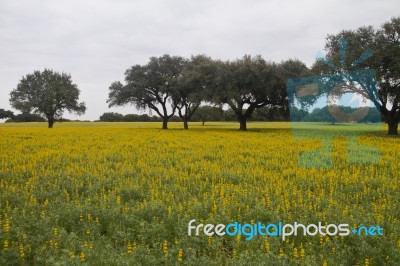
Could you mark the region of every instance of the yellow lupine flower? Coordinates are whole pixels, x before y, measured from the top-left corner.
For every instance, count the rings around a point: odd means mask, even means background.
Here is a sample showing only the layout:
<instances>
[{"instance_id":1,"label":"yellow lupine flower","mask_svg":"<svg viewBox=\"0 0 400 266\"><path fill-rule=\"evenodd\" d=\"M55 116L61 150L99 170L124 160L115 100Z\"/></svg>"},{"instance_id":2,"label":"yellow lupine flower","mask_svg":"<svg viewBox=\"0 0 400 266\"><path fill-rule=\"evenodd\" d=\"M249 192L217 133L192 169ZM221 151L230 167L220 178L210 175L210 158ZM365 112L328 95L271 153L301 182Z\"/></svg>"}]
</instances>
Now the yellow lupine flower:
<instances>
[{"instance_id":1,"label":"yellow lupine flower","mask_svg":"<svg viewBox=\"0 0 400 266\"><path fill-rule=\"evenodd\" d=\"M282 257L285 255L283 248L279 248L279 256Z\"/></svg>"},{"instance_id":2,"label":"yellow lupine flower","mask_svg":"<svg viewBox=\"0 0 400 266\"><path fill-rule=\"evenodd\" d=\"M183 250L181 249L179 249L178 254L177 258L178 256L178 262L182 263L183 261Z\"/></svg>"},{"instance_id":3,"label":"yellow lupine flower","mask_svg":"<svg viewBox=\"0 0 400 266\"><path fill-rule=\"evenodd\" d=\"M132 253L132 246L130 241L128 241L127 248L127 253L130 254Z\"/></svg>"},{"instance_id":4,"label":"yellow lupine flower","mask_svg":"<svg viewBox=\"0 0 400 266\"><path fill-rule=\"evenodd\" d=\"M85 254L83 251L81 252L79 257L81 262L85 262L86 260Z\"/></svg>"},{"instance_id":5,"label":"yellow lupine flower","mask_svg":"<svg viewBox=\"0 0 400 266\"><path fill-rule=\"evenodd\" d=\"M167 257L168 251L168 242L165 240L162 245L162 249L165 257L166 255Z\"/></svg>"}]
</instances>

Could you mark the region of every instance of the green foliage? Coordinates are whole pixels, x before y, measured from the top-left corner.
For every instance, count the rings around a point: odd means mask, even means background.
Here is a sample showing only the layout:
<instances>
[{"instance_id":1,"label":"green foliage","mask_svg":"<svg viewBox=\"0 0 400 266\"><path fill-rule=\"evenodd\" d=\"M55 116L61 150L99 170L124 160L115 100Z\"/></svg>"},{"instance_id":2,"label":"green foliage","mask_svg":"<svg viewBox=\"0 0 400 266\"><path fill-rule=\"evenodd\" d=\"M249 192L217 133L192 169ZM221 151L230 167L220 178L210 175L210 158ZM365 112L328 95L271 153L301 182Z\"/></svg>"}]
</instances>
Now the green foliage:
<instances>
[{"instance_id":1,"label":"green foliage","mask_svg":"<svg viewBox=\"0 0 400 266\"><path fill-rule=\"evenodd\" d=\"M327 106L321 108L317 108L313 109L310 113L302 109L294 108L291 109L291 116L290 121L295 122L303 121L306 122L325 122L336 123L335 119L329 111ZM361 107L357 108L346 106L339 106L339 108L343 113L348 114L352 113L362 108L368 108L368 111L364 118L359 121L346 121L347 123L351 122L364 123L377 123L382 122L380 112L374 107Z\"/></svg>"},{"instance_id":2,"label":"green foliage","mask_svg":"<svg viewBox=\"0 0 400 266\"><path fill-rule=\"evenodd\" d=\"M329 112L328 107L324 106L326 107L320 108L315 108L311 113L304 117L299 121L316 122L329 122L334 123L335 121L335 119L331 116Z\"/></svg>"},{"instance_id":3,"label":"green foliage","mask_svg":"<svg viewBox=\"0 0 400 266\"><path fill-rule=\"evenodd\" d=\"M8 118L12 119L14 117L14 113L11 111L6 110L2 109L0 109L0 119L4 119Z\"/></svg>"},{"instance_id":4,"label":"green foliage","mask_svg":"<svg viewBox=\"0 0 400 266\"><path fill-rule=\"evenodd\" d=\"M117 113L111 112L107 112L100 116L99 120L105 122L120 122L124 120L124 115Z\"/></svg>"},{"instance_id":5,"label":"green foliage","mask_svg":"<svg viewBox=\"0 0 400 266\"><path fill-rule=\"evenodd\" d=\"M217 79L218 89L216 90L216 94L221 103L228 104L239 118L246 118L250 116L253 111L257 108L263 107L267 104L277 104L283 101L284 97L284 91L274 91L273 87L275 84L275 77L276 73L274 71L275 65L271 63L267 63L261 56L254 57L246 56L231 62L225 62L220 65ZM275 97L271 97L274 92L276 93ZM247 107L246 111L243 110Z\"/></svg>"},{"instance_id":6,"label":"green foliage","mask_svg":"<svg viewBox=\"0 0 400 266\"><path fill-rule=\"evenodd\" d=\"M136 65L132 67L125 72L125 76L126 86L119 82L115 82L110 85L109 90L109 96L107 101L110 106L122 106L128 104L133 104L139 109L149 109L157 113L163 120L163 128L166 129L168 120L173 116L177 107L177 103L173 100L176 95L176 86L177 79L181 74L186 63L183 57L165 55L161 57L151 57L146 65ZM170 112L168 109L169 105L171 108Z\"/></svg>"},{"instance_id":7,"label":"green foliage","mask_svg":"<svg viewBox=\"0 0 400 266\"><path fill-rule=\"evenodd\" d=\"M307 67L298 60L288 60L278 64L266 62L261 56L245 56L232 62L215 60L203 55L193 56L188 60L178 57L172 57L167 55L158 58L152 57L146 65L136 65L126 71L125 76L126 85L116 81L109 86L108 106L120 106L133 103L138 109L149 109L157 113L163 120L163 128L167 128L167 121L174 118L176 109L184 124L184 128L188 129L188 123L202 103L210 103L218 105L228 104L235 114L237 120L241 121L241 129L246 129L246 121L256 109L261 108L267 105L272 106L282 114L271 119L283 119L288 116L288 108L285 84L285 79L302 75L308 72ZM200 115L195 118L205 122L205 116Z\"/></svg>"},{"instance_id":8,"label":"green foliage","mask_svg":"<svg viewBox=\"0 0 400 266\"><path fill-rule=\"evenodd\" d=\"M146 114L139 115L135 114L128 114L124 116L123 121L126 122L160 122L162 121L161 118L160 118L156 116L150 116Z\"/></svg>"},{"instance_id":9,"label":"green foliage","mask_svg":"<svg viewBox=\"0 0 400 266\"><path fill-rule=\"evenodd\" d=\"M283 109L288 110L287 94L285 84L286 79L290 78L297 77L307 72L307 67L301 62L297 60L289 60L278 64L267 62L260 56L253 57L249 56L244 57L231 62L224 62L219 64L219 72L217 76L217 86L215 91L214 102L218 103L227 104L234 112L240 124L240 130L246 130L246 121L252 115L255 110L268 105L270 108L275 107L283 107Z\"/></svg>"},{"instance_id":10,"label":"green foliage","mask_svg":"<svg viewBox=\"0 0 400 266\"><path fill-rule=\"evenodd\" d=\"M176 85L176 95L174 99L178 110L179 117L183 120L185 129L189 129L187 123L192 117L201 104L212 91L214 84L217 66L211 58L203 55L199 55L197 56L192 56L190 60L187 63L181 75L177 80Z\"/></svg>"},{"instance_id":11,"label":"green foliage","mask_svg":"<svg viewBox=\"0 0 400 266\"><path fill-rule=\"evenodd\" d=\"M303 121L306 116L310 114L305 110L301 108L300 109L296 107L292 107L290 111L290 121L294 122Z\"/></svg>"},{"instance_id":12,"label":"green foliage","mask_svg":"<svg viewBox=\"0 0 400 266\"><path fill-rule=\"evenodd\" d=\"M135 114L130 114L124 115L117 113L111 112L107 112L100 116L99 121L104 122L158 122L162 120L158 117L154 116L150 116L146 114L139 115Z\"/></svg>"},{"instance_id":13,"label":"green foliage","mask_svg":"<svg viewBox=\"0 0 400 266\"><path fill-rule=\"evenodd\" d=\"M375 29L371 26L360 27L356 30L345 30L335 35L328 35L325 48L327 52L327 58L337 67L334 69L328 67L318 60L313 66L313 71L318 74L333 73L337 72L342 73L349 71L363 69L373 69L376 71L378 87L376 94L374 90L365 90L366 96L373 102L377 109L381 112L384 119L389 125L388 134L397 134L397 127L400 120L400 21L400 17L397 17L384 24L380 29ZM342 63L342 57L339 42L340 38L347 41L346 61ZM368 51L370 48L372 56L359 64L355 64L364 52ZM350 79L348 82L353 83Z\"/></svg>"},{"instance_id":14,"label":"green foliage","mask_svg":"<svg viewBox=\"0 0 400 266\"><path fill-rule=\"evenodd\" d=\"M229 110L225 110L223 114L223 121L236 121L238 120L236 115L234 111L231 109L227 109Z\"/></svg>"},{"instance_id":15,"label":"green foliage","mask_svg":"<svg viewBox=\"0 0 400 266\"><path fill-rule=\"evenodd\" d=\"M46 69L43 71L36 71L32 74L29 74L22 78L15 89L10 94L10 102L12 107L25 113L29 113L31 112L43 115L47 120L50 128L52 127L55 120L61 118L65 110L76 113L79 115L84 113L86 109L84 102L78 103L79 95L80 92L76 84L72 83L71 76L67 74L54 72L53 70Z\"/></svg>"},{"instance_id":16,"label":"green foliage","mask_svg":"<svg viewBox=\"0 0 400 266\"><path fill-rule=\"evenodd\" d=\"M203 125L204 125L206 121L220 121L223 119L224 111L219 107L209 106L205 105L207 106L200 106L197 110L193 118L194 121L201 121Z\"/></svg>"},{"instance_id":17,"label":"green foliage","mask_svg":"<svg viewBox=\"0 0 400 266\"><path fill-rule=\"evenodd\" d=\"M267 106L257 109L254 113L250 120L257 121L288 121L289 119L289 110L285 108L286 104L283 106Z\"/></svg>"},{"instance_id":18,"label":"green foliage","mask_svg":"<svg viewBox=\"0 0 400 266\"><path fill-rule=\"evenodd\" d=\"M46 119L45 119L41 116L37 114L26 113L22 113L22 114L15 115L12 119L7 120L6 122L46 122Z\"/></svg>"}]
</instances>

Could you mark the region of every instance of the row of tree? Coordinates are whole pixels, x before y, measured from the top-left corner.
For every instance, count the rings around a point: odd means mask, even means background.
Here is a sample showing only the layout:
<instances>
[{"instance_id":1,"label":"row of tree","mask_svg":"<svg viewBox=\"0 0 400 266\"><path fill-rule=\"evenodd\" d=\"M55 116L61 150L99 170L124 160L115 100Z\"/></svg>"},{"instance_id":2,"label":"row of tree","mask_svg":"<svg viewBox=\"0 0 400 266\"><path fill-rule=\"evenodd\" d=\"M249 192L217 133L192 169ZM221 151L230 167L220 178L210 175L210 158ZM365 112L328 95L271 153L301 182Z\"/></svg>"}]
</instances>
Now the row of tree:
<instances>
[{"instance_id":1,"label":"row of tree","mask_svg":"<svg viewBox=\"0 0 400 266\"><path fill-rule=\"evenodd\" d=\"M290 114L284 113L278 110L265 107L257 109L249 119L251 121L281 121L304 122L329 122L333 124L337 121L332 115L331 112L327 106L321 108L316 108L309 112L307 110L301 109L295 107L290 109ZM212 106L200 106L192 117L191 121L196 122L202 122L202 125L209 121L236 121L236 114L231 109L225 110L221 108ZM129 114L125 115L113 112L107 112L100 116L98 121L103 122L162 122L162 119L158 116L150 116L146 114L139 115L135 114ZM374 107L364 107L356 108L345 106L340 106L340 110L345 114L351 114L356 112L361 109L366 108L367 115L356 121L355 120L339 121L342 122L375 123L381 122L381 113ZM175 122L181 121L180 117L175 115L169 120Z\"/></svg>"},{"instance_id":2,"label":"row of tree","mask_svg":"<svg viewBox=\"0 0 400 266\"><path fill-rule=\"evenodd\" d=\"M206 102L218 105L228 105L235 114L242 130L246 130L246 122L255 110L268 105L270 109L287 110L296 95L295 91L287 91L285 82L290 79L316 75L312 80L323 85L316 97L297 97L304 109L316 102L321 95L330 93L336 83L342 84L341 93L357 93L372 101L384 120L389 125L388 134L396 134L400 117L400 18L394 18L377 30L372 27L362 27L354 31L350 30L343 31L336 35L327 35L326 44L327 58L315 62L311 69L298 60L287 60L278 64L266 61L260 56L253 57L247 56L231 61L214 60L206 56L194 56L188 60L178 56L151 57L147 64L134 66L125 71L125 83L113 82L109 88L109 106L133 104L139 109L151 109L163 119L163 129L167 128L168 120L173 117L176 111L183 121L185 128L189 128L187 124L202 102ZM365 78L362 74L369 69L377 71Z\"/></svg>"},{"instance_id":3,"label":"row of tree","mask_svg":"<svg viewBox=\"0 0 400 266\"><path fill-rule=\"evenodd\" d=\"M157 58L153 56L146 65L137 65L125 71L125 84L114 82L110 87L108 103L112 106L118 106L128 104L135 104L138 109L150 109L159 115L163 121L163 129L167 129L168 121L177 113L184 123L184 128L188 129L188 123L202 103L206 102L221 106L227 104L234 112L242 130L246 130L246 122L255 110L265 106L274 107L284 107L287 102L285 81L292 77L298 77L308 70L305 64L297 60L289 60L278 64L265 61L261 56L252 57L248 56L232 61L225 61L215 60L203 55L193 56L188 60L178 56L165 55Z\"/></svg>"},{"instance_id":4,"label":"row of tree","mask_svg":"<svg viewBox=\"0 0 400 266\"><path fill-rule=\"evenodd\" d=\"M371 27L362 27L354 31L343 31L335 35L328 35L326 42L327 59L316 61L310 69L298 59L284 61L280 63L268 62L260 56L246 56L230 61L216 60L204 55L193 56L189 59L178 56L165 55L160 57L151 57L148 63L143 65L135 65L125 71L125 82L116 81L110 85L107 103L111 106L135 105L139 109L149 110L157 114L162 119L162 128L167 129L169 120L177 114L183 122L184 128L188 129L188 121L192 120L201 104L211 104L219 107L228 106L240 123L240 130L246 130L247 120L258 110L267 106L268 113L272 110L281 114L287 113L296 93L287 90L286 84L287 80L315 75L321 77L317 82L323 84L335 83L339 81L347 85L343 92L358 93L371 100L389 126L388 134L396 134L400 117L400 17L391 20L377 30ZM62 118L64 110L81 114L86 110L85 103L78 103L79 91L77 85L72 82L71 76L64 73L60 74L46 68L43 72L37 71L22 78L17 87L11 93L10 102L12 107L24 113L37 113L43 115L51 128L56 120ZM358 81L349 72L373 68L376 72L373 83L361 84L362 89L352 85ZM299 100L304 109L316 101L318 97L304 97ZM348 42L340 41L344 39Z\"/></svg>"},{"instance_id":5,"label":"row of tree","mask_svg":"<svg viewBox=\"0 0 400 266\"><path fill-rule=\"evenodd\" d=\"M267 107L263 107L255 111L249 120L254 121L268 121L319 122L328 122L335 123L336 121L332 116L327 107L320 108L316 108L311 112L307 112L306 110L297 108L291 108L290 112L290 116L286 113L282 113L281 110L272 109ZM225 110L221 108L212 106L200 106L192 117L192 121L197 122L202 122L202 125L209 121L236 121L236 115L231 109ZM162 122L162 119L158 116L150 116L146 114L129 114L125 115L114 112L107 112L99 117L99 122ZM46 122L46 120L41 116L37 114L25 113L14 115L13 111L7 111L3 109L0 109L0 119L7 119L6 122ZM376 108L370 107L368 111L367 111L369 115L356 122L365 123L374 123L381 122L381 114ZM344 106L339 106L346 114L353 113L360 108L355 108ZM175 115L170 120L174 122L182 121L180 117ZM60 122L70 122L71 120L63 118L56 121ZM355 122L349 120L348 122Z\"/></svg>"},{"instance_id":6,"label":"row of tree","mask_svg":"<svg viewBox=\"0 0 400 266\"><path fill-rule=\"evenodd\" d=\"M208 106L201 106L197 108L197 109L193 116L192 115L191 121L198 122L202 122L202 125L209 121L236 121L236 116L232 110L224 110L220 107ZM123 115L119 113L111 112L107 112L100 116L98 121L105 122L162 122L163 120L158 116L150 116L146 114L139 115L135 114L131 114ZM257 121L287 121L289 118L280 120L272 119L264 115L268 112L260 112L260 114L255 116ZM175 122L181 121L181 117L175 115L169 120Z\"/></svg>"}]
</instances>

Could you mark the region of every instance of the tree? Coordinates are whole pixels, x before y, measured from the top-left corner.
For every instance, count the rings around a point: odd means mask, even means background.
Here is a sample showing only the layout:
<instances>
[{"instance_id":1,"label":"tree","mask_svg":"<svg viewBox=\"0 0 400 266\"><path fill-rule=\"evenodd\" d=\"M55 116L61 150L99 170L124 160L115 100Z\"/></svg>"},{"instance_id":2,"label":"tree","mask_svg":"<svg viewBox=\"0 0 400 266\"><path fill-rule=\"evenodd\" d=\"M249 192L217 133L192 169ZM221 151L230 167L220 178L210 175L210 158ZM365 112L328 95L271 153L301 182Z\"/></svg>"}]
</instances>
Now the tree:
<instances>
[{"instance_id":1,"label":"tree","mask_svg":"<svg viewBox=\"0 0 400 266\"><path fill-rule=\"evenodd\" d=\"M290 121L293 122L304 121L304 118L309 114L306 110L300 109L296 107L292 107L290 111Z\"/></svg>"},{"instance_id":2,"label":"tree","mask_svg":"<svg viewBox=\"0 0 400 266\"><path fill-rule=\"evenodd\" d=\"M286 120L294 118L293 117L291 112L297 112L292 107L289 113L289 102L291 97L287 97L288 89L286 85L286 81L290 79L302 77L311 75L311 71L304 63L297 59L289 59L281 62L278 66L278 74L281 86L285 86L286 97L282 105L278 106L266 106L270 112L270 120L281 120L279 121Z\"/></svg>"},{"instance_id":3,"label":"tree","mask_svg":"<svg viewBox=\"0 0 400 266\"><path fill-rule=\"evenodd\" d=\"M10 119L14 118L14 114L13 112L8 110L0 109L0 119L5 119L9 118Z\"/></svg>"},{"instance_id":4,"label":"tree","mask_svg":"<svg viewBox=\"0 0 400 266\"><path fill-rule=\"evenodd\" d=\"M223 108L211 106L199 106L195 114L194 119L199 120L202 122L202 126L204 126L206 121L220 121L223 119L223 115L224 113L222 109Z\"/></svg>"},{"instance_id":5,"label":"tree","mask_svg":"<svg viewBox=\"0 0 400 266\"><path fill-rule=\"evenodd\" d=\"M320 62L316 62L313 67L314 71L325 74L339 72L345 77L349 71L372 69L376 71L376 80L377 86L370 84L360 84L364 87L362 91L355 86L349 86L346 92L353 93L360 93L368 99L372 101L375 106L380 112L385 122L388 123L388 134L393 135L398 135L398 124L400 120L400 16L384 24L380 29L376 30L371 26L365 27L361 27L356 30L347 30L335 35L328 35L325 48L327 52L327 58L336 66L335 70L325 66ZM353 84L359 81L348 78L345 82Z\"/></svg>"},{"instance_id":6,"label":"tree","mask_svg":"<svg viewBox=\"0 0 400 266\"><path fill-rule=\"evenodd\" d=\"M332 123L333 126L335 122L335 120L330 113L327 106L322 107L324 108L316 108L310 113L302 118L302 121L313 122L328 122Z\"/></svg>"},{"instance_id":7,"label":"tree","mask_svg":"<svg viewBox=\"0 0 400 266\"><path fill-rule=\"evenodd\" d=\"M377 123L382 122L382 120L381 113L374 107L369 107L368 116L365 117L358 122L363 123Z\"/></svg>"},{"instance_id":8,"label":"tree","mask_svg":"<svg viewBox=\"0 0 400 266\"><path fill-rule=\"evenodd\" d=\"M380 102L376 101L375 103L381 112L385 120L388 124L388 134L394 135L398 135L398 124L400 120L400 17L392 19L390 22L385 23L377 33L377 38L376 42L378 47L377 51L379 66L377 70L380 90L379 96ZM392 105L391 109L387 109L387 103Z\"/></svg>"},{"instance_id":9,"label":"tree","mask_svg":"<svg viewBox=\"0 0 400 266\"><path fill-rule=\"evenodd\" d=\"M283 106L270 106L268 105L258 109L254 112L255 114L253 118L251 118L255 121L288 121L289 119L289 114L287 109L285 108L286 104Z\"/></svg>"},{"instance_id":10,"label":"tree","mask_svg":"<svg viewBox=\"0 0 400 266\"><path fill-rule=\"evenodd\" d=\"M120 82L113 82L109 88L109 96L107 102L110 106L122 106L128 104L134 104L139 109L149 109L156 112L162 118L163 122L162 128L167 129L168 120L174 115L178 104L173 100L176 95L176 87L172 85L176 83L176 79L181 76L186 63L184 57L164 55L160 57L151 57L149 61L146 65L136 65L132 67L125 72L125 78L126 84L124 85Z\"/></svg>"},{"instance_id":11,"label":"tree","mask_svg":"<svg viewBox=\"0 0 400 266\"><path fill-rule=\"evenodd\" d=\"M261 56L252 57L250 56L245 56L232 62L219 63L219 73L216 79L218 86L214 100L217 103L224 103L228 104L235 114L240 124L240 130L246 130L247 126L246 124L248 119L255 110L267 106L271 109L279 110L283 117L287 117L289 110L285 83L286 79L300 76L308 69L303 63L298 60L288 60L278 64L266 62Z\"/></svg>"},{"instance_id":12,"label":"tree","mask_svg":"<svg viewBox=\"0 0 400 266\"><path fill-rule=\"evenodd\" d=\"M142 120L140 120L139 119L139 115L135 114L128 114L124 116L123 117L123 121L126 122L137 122ZM149 117L150 118L147 114L146 117L147 115L147 120L143 120L144 121L148 121Z\"/></svg>"},{"instance_id":13,"label":"tree","mask_svg":"<svg viewBox=\"0 0 400 266\"><path fill-rule=\"evenodd\" d=\"M124 121L124 115L117 113L111 112L102 113L104 114L99 117L99 119L100 121L105 122L119 122Z\"/></svg>"},{"instance_id":14,"label":"tree","mask_svg":"<svg viewBox=\"0 0 400 266\"><path fill-rule=\"evenodd\" d=\"M86 109L84 102L78 103L78 101L80 92L76 84L72 83L71 76L67 74L54 72L53 70L45 69L43 72L36 71L32 74L29 74L22 78L16 88L10 94L10 102L12 107L25 113L33 112L42 115L47 118L49 128L52 128L55 120L61 118L65 109L71 113L74 112L80 115L84 113Z\"/></svg>"},{"instance_id":15,"label":"tree","mask_svg":"<svg viewBox=\"0 0 400 266\"><path fill-rule=\"evenodd\" d=\"M177 80L177 94L175 99L179 117L181 118L184 124L184 129L188 129L188 123L199 107L201 103L206 97L207 90L213 85L213 80L215 80L216 66L212 60L212 59L203 55L199 55L197 56L193 56L187 64L183 71L181 76Z\"/></svg>"},{"instance_id":16,"label":"tree","mask_svg":"<svg viewBox=\"0 0 400 266\"><path fill-rule=\"evenodd\" d=\"M219 72L216 79L218 87L214 99L216 103L228 104L235 114L240 124L240 130L247 130L247 120L256 109L268 105L282 105L286 96L285 87L281 86L277 72L277 68L276 64L268 63L260 56L252 57L247 55L240 59L230 62L219 63Z\"/></svg>"},{"instance_id":17,"label":"tree","mask_svg":"<svg viewBox=\"0 0 400 266\"><path fill-rule=\"evenodd\" d=\"M226 110L223 110L223 120L226 121L237 121L237 117L235 112L230 108Z\"/></svg>"}]
</instances>

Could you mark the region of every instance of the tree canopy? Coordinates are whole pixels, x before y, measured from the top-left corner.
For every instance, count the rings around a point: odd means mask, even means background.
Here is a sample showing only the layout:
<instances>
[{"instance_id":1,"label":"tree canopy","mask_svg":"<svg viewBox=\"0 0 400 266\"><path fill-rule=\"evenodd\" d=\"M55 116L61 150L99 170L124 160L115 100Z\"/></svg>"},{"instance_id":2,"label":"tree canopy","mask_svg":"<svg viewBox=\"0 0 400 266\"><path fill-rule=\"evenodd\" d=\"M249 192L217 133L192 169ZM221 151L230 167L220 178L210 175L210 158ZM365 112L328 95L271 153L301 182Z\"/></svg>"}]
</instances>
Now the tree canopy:
<instances>
[{"instance_id":1,"label":"tree canopy","mask_svg":"<svg viewBox=\"0 0 400 266\"><path fill-rule=\"evenodd\" d=\"M267 62L260 56L252 57L247 55L242 58L234 61L220 62L216 79L217 86L215 92L214 101L223 104L227 104L234 112L240 124L240 130L246 130L246 122L256 108L260 108L268 104L279 104L282 99L279 92L273 90L275 83L276 72L274 71L275 65Z\"/></svg>"},{"instance_id":2,"label":"tree canopy","mask_svg":"<svg viewBox=\"0 0 400 266\"><path fill-rule=\"evenodd\" d=\"M234 61L223 62L219 64L219 71L216 80L217 85L213 101L217 103L228 104L235 114L240 124L240 130L246 130L246 123L255 110L265 106L274 107L285 106L288 113L287 94L285 84L287 78L301 75L307 68L303 63L297 60L289 60L278 64L265 61L261 56L252 57L247 55L242 58Z\"/></svg>"},{"instance_id":3,"label":"tree canopy","mask_svg":"<svg viewBox=\"0 0 400 266\"><path fill-rule=\"evenodd\" d=\"M128 104L133 104L139 109L149 109L156 112L163 120L163 129L167 129L168 120L174 115L177 107L177 101L173 101L176 96L176 81L181 75L182 71L186 64L186 60L179 56L164 55L160 57L151 57L149 61L146 65L136 65L132 67L125 72L125 85L118 81L111 84L109 88L109 96L107 101L110 106L122 106Z\"/></svg>"},{"instance_id":4,"label":"tree canopy","mask_svg":"<svg viewBox=\"0 0 400 266\"><path fill-rule=\"evenodd\" d=\"M209 57L202 55L192 56L183 70L181 76L177 79L176 88L176 94L175 99L179 117L183 120L185 129L188 129L188 123L202 102L209 97L210 93L214 84L217 67L214 61Z\"/></svg>"},{"instance_id":5,"label":"tree canopy","mask_svg":"<svg viewBox=\"0 0 400 266\"><path fill-rule=\"evenodd\" d=\"M31 112L43 115L47 119L49 128L52 128L55 120L61 118L65 110L76 113L80 115L84 113L86 109L84 102L78 103L80 92L77 85L73 83L70 75L63 73L60 74L49 69L45 69L44 71L36 71L32 74L28 74L22 78L16 88L10 94L10 102L13 108L19 110L23 113L29 113Z\"/></svg>"},{"instance_id":6,"label":"tree canopy","mask_svg":"<svg viewBox=\"0 0 400 266\"><path fill-rule=\"evenodd\" d=\"M3 109L0 109L0 119L9 119L14 117L14 113L11 111Z\"/></svg>"},{"instance_id":7,"label":"tree canopy","mask_svg":"<svg viewBox=\"0 0 400 266\"><path fill-rule=\"evenodd\" d=\"M328 63L319 61L314 64L313 69L315 73L342 75L343 81L349 84L361 83L362 89L357 86L347 86L347 92L357 93L361 94L373 102L375 106L381 113L383 118L388 124L388 134L398 134L397 130L400 117L400 18L393 18L392 20L384 24L381 28L376 30L371 26L361 27L356 30L345 30L335 35L328 35L325 48L327 52ZM376 74L376 79L374 78L368 82L364 81L365 77L356 73L364 73L359 70L370 70L374 72L363 72ZM347 74L352 71L357 74Z\"/></svg>"}]
</instances>

